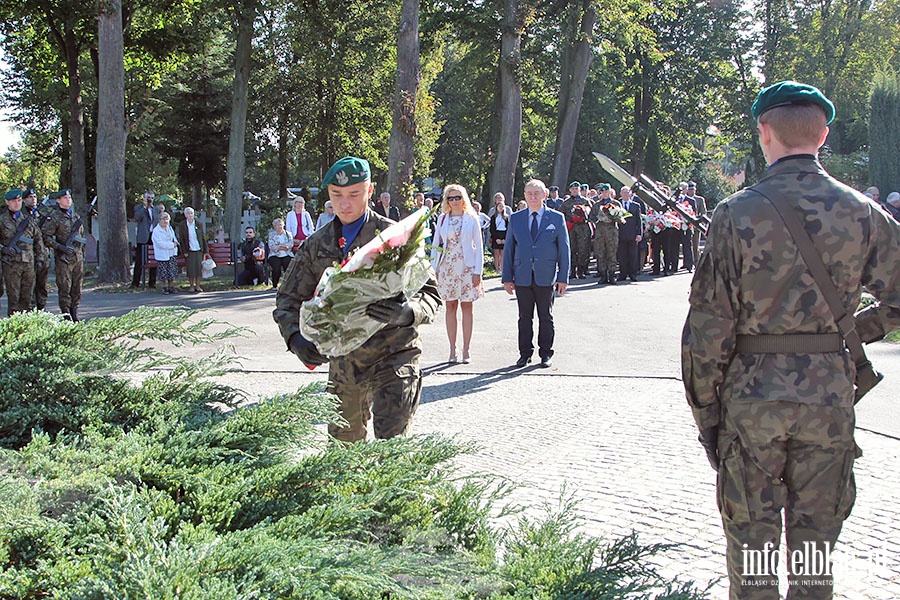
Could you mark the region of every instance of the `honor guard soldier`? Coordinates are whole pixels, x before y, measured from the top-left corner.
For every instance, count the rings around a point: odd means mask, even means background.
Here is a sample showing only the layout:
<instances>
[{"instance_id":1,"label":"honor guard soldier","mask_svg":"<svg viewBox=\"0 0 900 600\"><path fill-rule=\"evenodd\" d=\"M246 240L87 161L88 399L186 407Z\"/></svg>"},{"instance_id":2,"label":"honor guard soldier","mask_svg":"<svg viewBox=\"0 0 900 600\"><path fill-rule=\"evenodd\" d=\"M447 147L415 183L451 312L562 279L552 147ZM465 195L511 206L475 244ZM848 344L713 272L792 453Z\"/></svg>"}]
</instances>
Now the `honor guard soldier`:
<instances>
[{"instance_id":1,"label":"honor guard soldier","mask_svg":"<svg viewBox=\"0 0 900 600\"><path fill-rule=\"evenodd\" d=\"M85 241L83 234L82 218L73 211L70 190L64 189L56 193L57 209L51 211L49 217L42 227L44 242L47 247L55 252L55 270L59 299L59 307L62 315L73 321L78 321L77 309L81 299L81 290L83 275L84 249Z\"/></svg>"},{"instance_id":2,"label":"honor guard soldier","mask_svg":"<svg viewBox=\"0 0 900 600\"><path fill-rule=\"evenodd\" d=\"M593 251L597 262L598 284L616 284L616 262L618 243L618 226L616 221L606 212L605 207L610 204L620 206L619 202L611 198L611 185L607 183L601 183L595 186L600 195L598 200L594 202L589 215L589 219L594 225Z\"/></svg>"},{"instance_id":3,"label":"honor guard soldier","mask_svg":"<svg viewBox=\"0 0 900 600\"><path fill-rule=\"evenodd\" d=\"M778 576L768 570L767 565L785 566L776 556L787 556L788 598L831 599L833 582L830 557L856 496L852 465L862 455L854 439L854 402L879 379L867 361L861 344L876 341L900 326L900 226L871 200L828 175L816 157L836 111L830 101L814 86L785 80L761 91L751 109L768 166L756 184L729 197L715 208L708 231L707 244L692 281L689 312L683 333L682 350L683 381L704 450L717 473L718 503L727 540L726 557L731 599L780 599ZM863 286L879 301L857 313ZM783 525L788 548L779 552Z\"/></svg>"},{"instance_id":4,"label":"honor guard soldier","mask_svg":"<svg viewBox=\"0 0 900 600\"><path fill-rule=\"evenodd\" d=\"M325 175L322 183L335 210L336 218L306 239L295 255L279 287L273 316L290 350L308 366L313 367L330 361L328 390L340 399L340 414L349 424L344 427L329 424L329 434L339 440L350 442L365 440L370 410L374 416L374 433L376 438L390 438L407 433L421 396L422 375L418 365L421 351L417 326L431 322L441 303L434 278L430 278L420 291L407 300L399 299L382 300L368 305L366 314L387 324L360 347L344 356L325 358L313 343L302 336L299 326L300 309L303 302L313 297L318 283L325 269L344 260L349 253L372 240L379 230L385 230L392 222L367 206L374 190L368 161L346 156L336 162Z\"/></svg>"},{"instance_id":5,"label":"honor guard soldier","mask_svg":"<svg viewBox=\"0 0 900 600\"><path fill-rule=\"evenodd\" d=\"M592 225L589 221L589 215L591 207L589 200L581 194L582 184L576 180L569 184L570 196L561 204L559 210L565 217L566 225L569 233L571 249L571 278L587 279L591 251Z\"/></svg>"},{"instance_id":6,"label":"honor guard soldier","mask_svg":"<svg viewBox=\"0 0 900 600\"><path fill-rule=\"evenodd\" d=\"M34 286L35 260L42 261L44 250L41 234L27 210L22 210L23 198L23 190L15 189L9 191L5 196L7 209L0 214L0 245L2 249L3 276L8 299L8 315L29 310Z\"/></svg>"},{"instance_id":7,"label":"honor guard soldier","mask_svg":"<svg viewBox=\"0 0 900 600\"><path fill-rule=\"evenodd\" d=\"M44 252L40 255L35 254L35 279L33 299L31 307L40 310L44 310L48 296L47 285L50 261L46 246L44 246ZM37 228L41 230L44 223L49 217L49 208L42 204L38 204L36 190L31 188L24 191L23 202L24 209L28 211Z\"/></svg>"}]
</instances>

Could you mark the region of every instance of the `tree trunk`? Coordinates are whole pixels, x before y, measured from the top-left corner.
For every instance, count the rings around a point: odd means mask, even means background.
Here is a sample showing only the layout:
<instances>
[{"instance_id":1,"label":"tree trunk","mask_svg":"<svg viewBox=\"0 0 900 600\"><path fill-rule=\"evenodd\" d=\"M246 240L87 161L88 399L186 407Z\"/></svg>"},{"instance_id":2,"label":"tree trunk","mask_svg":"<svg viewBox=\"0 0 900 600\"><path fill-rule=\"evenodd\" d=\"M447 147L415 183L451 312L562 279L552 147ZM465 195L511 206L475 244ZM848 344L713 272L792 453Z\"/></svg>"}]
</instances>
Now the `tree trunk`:
<instances>
[{"instance_id":1,"label":"tree trunk","mask_svg":"<svg viewBox=\"0 0 900 600\"><path fill-rule=\"evenodd\" d=\"M130 278L126 207L125 200L125 155L126 135L124 101L124 66L121 0L105 0L99 4L98 35L99 66L98 71L98 113L96 159L98 205L100 225L99 279L104 282L127 282Z\"/></svg>"},{"instance_id":2,"label":"tree trunk","mask_svg":"<svg viewBox=\"0 0 900 600\"><path fill-rule=\"evenodd\" d=\"M560 95L553 169L551 180L552 184L562 187L567 185L586 81L594 55L592 47L593 30L597 19L597 13L591 1L585 0L580 26L575 33L576 37L561 55L563 62L561 69Z\"/></svg>"},{"instance_id":3,"label":"tree trunk","mask_svg":"<svg viewBox=\"0 0 900 600\"><path fill-rule=\"evenodd\" d=\"M224 214L224 226L232 242L240 241L245 164L244 150L247 118L251 47L255 14L255 5L252 1L236 7L237 29L237 41L235 55L235 70L227 171L226 203Z\"/></svg>"},{"instance_id":4,"label":"tree trunk","mask_svg":"<svg viewBox=\"0 0 900 600\"><path fill-rule=\"evenodd\" d=\"M288 175L288 143L289 135L287 127L284 123L285 119L279 119L278 144L278 159L279 195L279 199L287 199Z\"/></svg>"},{"instance_id":5,"label":"tree trunk","mask_svg":"<svg viewBox=\"0 0 900 600\"><path fill-rule=\"evenodd\" d=\"M393 117L389 145L387 189L400 205L410 198L415 165L414 144L417 128L415 112L420 73L418 23L419 0L403 0L398 39L397 71L395 84Z\"/></svg>"},{"instance_id":6,"label":"tree trunk","mask_svg":"<svg viewBox=\"0 0 900 600\"><path fill-rule=\"evenodd\" d=\"M71 179L70 183L74 208L79 214L86 215L87 208L86 189L86 152L84 134L84 109L81 90L80 73L78 64L80 51L76 37L76 33L67 24L64 34L65 59L68 79L69 127L71 142Z\"/></svg>"},{"instance_id":7,"label":"tree trunk","mask_svg":"<svg viewBox=\"0 0 900 600\"><path fill-rule=\"evenodd\" d=\"M633 116L633 142L631 154L631 173L636 176L643 172L645 162L647 141L650 130L650 120L653 101L653 90L651 81L652 73L652 67L642 49L638 48L637 52L639 57L640 70L634 78L635 86ZM662 177L663 173L656 173L655 177Z\"/></svg>"},{"instance_id":8,"label":"tree trunk","mask_svg":"<svg viewBox=\"0 0 900 600\"><path fill-rule=\"evenodd\" d=\"M521 141L522 115L522 93L518 73L521 61L520 43L521 39L521 26L519 22L518 0L506 0L502 27L501 48L499 64L501 104L499 113L500 133L499 140L492 178L492 190L502 192L512 204L516 167L518 163Z\"/></svg>"},{"instance_id":9,"label":"tree trunk","mask_svg":"<svg viewBox=\"0 0 900 600\"><path fill-rule=\"evenodd\" d=\"M205 198L203 184L201 181L194 181L192 189L191 207L197 212L205 209Z\"/></svg>"}]
</instances>

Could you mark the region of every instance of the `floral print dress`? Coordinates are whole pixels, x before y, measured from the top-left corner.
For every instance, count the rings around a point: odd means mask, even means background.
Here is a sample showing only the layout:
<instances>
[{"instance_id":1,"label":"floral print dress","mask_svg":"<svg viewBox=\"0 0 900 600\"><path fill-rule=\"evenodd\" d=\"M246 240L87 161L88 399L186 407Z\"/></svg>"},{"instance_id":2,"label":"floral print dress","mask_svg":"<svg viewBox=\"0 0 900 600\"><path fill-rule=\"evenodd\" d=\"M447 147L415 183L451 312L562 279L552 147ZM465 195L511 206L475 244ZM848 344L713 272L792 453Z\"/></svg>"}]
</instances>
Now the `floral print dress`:
<instances>
[{"instance_id":1,"label":"floral print dress","mask_svg":"<svg viewBox=\"0 0 900 600\"><path fill-rule=\"evenodd\" d=\"M444 300L468 302L472 302L484 296L483 284L474 287L472 283L473 267L464 267L464 258L461 238L463 218L448 215L449 223L446 242L443 249L443 255L438 265L437 278L437 285L439 293Z\"/></svg>"}]
</instances>

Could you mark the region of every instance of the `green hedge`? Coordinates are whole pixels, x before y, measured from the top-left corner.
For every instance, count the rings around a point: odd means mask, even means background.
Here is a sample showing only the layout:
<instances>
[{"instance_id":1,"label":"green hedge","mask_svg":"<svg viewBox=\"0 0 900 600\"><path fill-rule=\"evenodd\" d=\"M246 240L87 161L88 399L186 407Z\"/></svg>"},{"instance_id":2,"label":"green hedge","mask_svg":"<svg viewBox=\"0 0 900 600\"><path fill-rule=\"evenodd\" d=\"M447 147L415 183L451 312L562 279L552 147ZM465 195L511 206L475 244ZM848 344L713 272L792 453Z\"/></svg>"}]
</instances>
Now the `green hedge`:
<instances>
[{"instance_id":1,"label":"green hedge","mask_svg":"<svg viewBox=\"0 0 900 600\"><path fill-rule=\"evenodd\" d=\"M73 324L42 313L21 314L0 322L0 594L2 598L306 599L471 598L702 598L691 584L664 582L647 565L645 560L665 547L641 547L633 536L606 545L577 533L568 503L539 520L521 519L510 528L495 528L491 516L507 485L491 478L458 476L452 460L472 447L432 435L349 445L327 440L320 425L338 420L334 399L315 386L253 403L214 380L227 366L223 355L190 365L140 347L140 340L159 339L187 343L234 335L233 329L215 337L206 333L210 323L183 309L143 309L121 317Z\"/></svg>"}]
</instances>

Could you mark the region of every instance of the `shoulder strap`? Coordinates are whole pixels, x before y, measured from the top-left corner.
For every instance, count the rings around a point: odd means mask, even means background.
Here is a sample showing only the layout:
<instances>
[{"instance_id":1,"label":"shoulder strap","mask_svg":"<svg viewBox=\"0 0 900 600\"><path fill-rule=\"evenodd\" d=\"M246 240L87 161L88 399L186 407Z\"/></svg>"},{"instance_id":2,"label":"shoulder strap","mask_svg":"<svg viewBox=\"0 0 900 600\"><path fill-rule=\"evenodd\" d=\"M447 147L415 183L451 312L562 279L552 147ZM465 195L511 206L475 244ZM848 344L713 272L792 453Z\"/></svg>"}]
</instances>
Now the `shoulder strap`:
<instances>
[{"instance_id":1,"label":"shoulder strap","mask_svg":"<svg viewBox=\"0 0 900 600\"><path fill-rule=\"evenodd\" d=\"M800 253L836 320L837 325L859 373L870 371L880 379L880 374L875 372L864 351L861 339L855 328L856 322L854 316L847 312L841 301L839 293L819 254L796 212L780 197L771 198L751 187L750 190L758 194L770 202L783 221L797 246Z\"/></svg>"}]
</instances>

